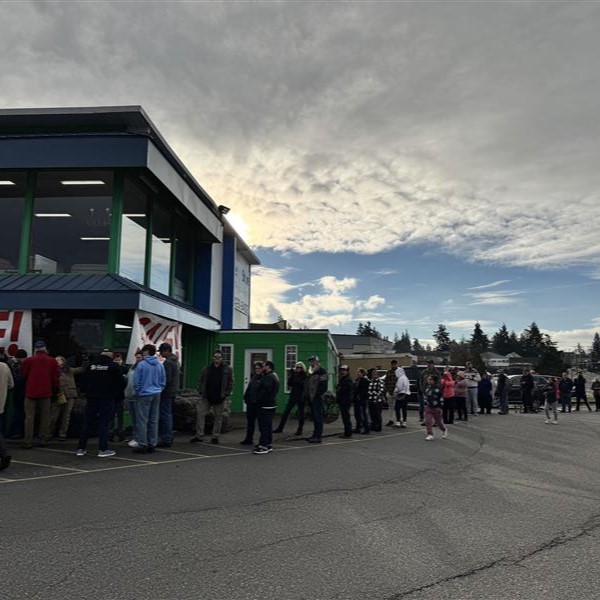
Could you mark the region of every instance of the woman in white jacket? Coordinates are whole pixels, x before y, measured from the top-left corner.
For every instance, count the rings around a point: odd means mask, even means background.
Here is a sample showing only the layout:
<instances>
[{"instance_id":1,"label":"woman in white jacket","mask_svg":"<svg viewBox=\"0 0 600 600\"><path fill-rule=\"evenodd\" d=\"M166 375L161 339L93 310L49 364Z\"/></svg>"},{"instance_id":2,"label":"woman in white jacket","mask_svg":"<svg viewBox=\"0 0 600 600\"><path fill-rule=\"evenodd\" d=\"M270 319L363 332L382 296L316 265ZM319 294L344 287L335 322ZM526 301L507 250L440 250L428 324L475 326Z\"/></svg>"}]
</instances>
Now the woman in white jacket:
<instances>
[{"instance_id":1,"label":"woman in white jacket","mask_svg":"<svg viewBox=\"0 0 600 600\"><path fill-rule=\"evenodd\" d=\"M407 413L407 405L410 394L410 382L402 367L398 367L396 372L397 378L396 384L394 390L394 405L396 416L396 427L406 427Z\"/></svg>"}]
</instances>

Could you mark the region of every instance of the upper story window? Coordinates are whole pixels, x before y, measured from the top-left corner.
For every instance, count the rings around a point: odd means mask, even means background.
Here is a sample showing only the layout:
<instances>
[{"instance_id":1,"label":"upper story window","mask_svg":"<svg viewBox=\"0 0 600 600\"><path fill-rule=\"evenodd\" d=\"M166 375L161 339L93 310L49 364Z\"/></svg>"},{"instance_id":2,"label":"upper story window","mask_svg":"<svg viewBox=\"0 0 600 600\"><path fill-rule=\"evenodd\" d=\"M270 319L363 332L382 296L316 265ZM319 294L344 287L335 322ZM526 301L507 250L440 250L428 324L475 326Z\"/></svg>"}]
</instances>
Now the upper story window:
<instances>
[{"instance_id":1,"label":"upper story window","mask_svg":"<svg viewBox=\"0 0 600 600\"><path fill-rule=\"evenodd\" d=\"M64 171L60 172L38 172L35 194L31 244L29 260L29 271L41 273L97 273L106 272L108 268L113 175L110 171Z\"/></svg>"},{"instance_id":2,"label":"upper story window","mask_svg":"<svg viewBox=\"0 0 600 600\"><path fill-rule=\"evenodd\" d=\"M138 185L128 177L124 180L123 199L123 207L120 251L119 274L137 283L144 284L145 278L146 244L149 215L150 200L147 193Z\"/></svg>"},{"instance_id":3,"label":"upper story window","mask_svg":"<svg viewBox=\"0 0 600 600\"><path fill-rule=\"evenodd\" d=\"M26 177L25 173L20 173L0 171L0 213L2 220L2 241L0 245L0 272L9 272L18 270L22 222L24 213Z\"/></svg>"},{"instance_id":4,"label":"upper story window","mask_svg":"<svg viewBox=\"0 0 600 600\"><path fill-rule=\"evenodd\" d=\"M150 287L155 290L168 296L170 289L171 257L171 250L173 231L173 216L172 211L168 210L167 206L159 202L154 202L153 206L152 221L152 255L150 273Z\"/></svg>"}]
</instances>

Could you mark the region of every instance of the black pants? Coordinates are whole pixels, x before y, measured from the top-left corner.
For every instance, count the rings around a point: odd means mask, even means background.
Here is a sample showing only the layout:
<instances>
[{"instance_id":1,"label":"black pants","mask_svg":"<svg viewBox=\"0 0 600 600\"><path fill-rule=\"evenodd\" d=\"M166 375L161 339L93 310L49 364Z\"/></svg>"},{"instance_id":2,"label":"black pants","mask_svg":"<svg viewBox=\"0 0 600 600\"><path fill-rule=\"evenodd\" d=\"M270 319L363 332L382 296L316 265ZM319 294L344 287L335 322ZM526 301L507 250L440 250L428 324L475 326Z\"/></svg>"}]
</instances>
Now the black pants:
<instances>
[{"instance_id":1,"label":"black pants","mask_svg":"<svg viewBox=\"0 0 600 600\"><path fill-rule=\"evenodd\" d=\"M349 438L352 434L352 423L350 415L351 402L343 402L339 404L341 417L344 428L344 435Z\"/></svg>"},{"instance_id":2,"label":"black pants","mask_svg":"<svg viewBox=\"0 0 600 600\"><path fill-rule=\"evenodd\" d=\"M97 427L99 450L104 451L108 449L108 445L109 429L112 423L114 412L114 399L102 398L88 398L85 410L84 424L80 435L78 449L86 449L87 443L93 424L97 419Z\"/></svg>"},{"instance_id":3,"label":"black pants","mask_svg":"<svg viewBox=\"0 0 600 600\"><path fill-rule=\"evenodd\" d=\"M466 397L455 397L455 403L457 414L458 420L468 421L467 401Z\"/></svg>"},{"instance_id":4,"label":"black pants","mask_svg":"<svg viewBox=\"0 0 600 600\"><path fill-rule=\"evenodd\" d=\"M258 423L260 434L259 445L268 448L270 448L272 444L273 424L273 420L275 409L273 408L257 408L258 416Z\"/></svg>"},{"instance_id":5,"label":"black pants","mask_svg":"<svg viewBox=\"0 0 600 600\"><path fill-rule=\"evenodd\" d=\"M291 412L296 405L297 407L298 423L298 427L297 431L301 434L304 426L305 414L305 404L304 400L298 400L290 398L287 403L283 413L280 420L277 430L281 431L283 430Z\"/></svg>"},{"instance_id":6,"label":"black pants","mask_svg":"<svg viewBox=\"0 0 600 600\"><path fill-rule=\"evenodd\" d=\"M363 425L363 418L361 404L360 400L355 400L353 403L354 414L355 420L355 430L358 434L360 432Z\"/></svg>"},{"instance_id":7,"label":"black pants","mask_svg":"<svg viewBox=\"0 0 600 600\"><path fill-rule=\"evenodd\" d=\"M596 411L600 411L600 394L594 393L594 399L596 407Z\"/></svg>"},{"instance_id":8,"label":"black pants","mask_svg":"<svg viewBox=\"0 0 600 600\"><path fill-rule=\"evenodd\" d=\"M396 397L394 406L396 417L397 422L407 422L407 407L408 399L406 394L402 394Z\"/></svg>"},{"instance_id":9,"label":"black pants","mask_svg":"<svg viewBox=\"0 0 600 600\"><path fill-rule=\"evenodd\" d=\"M370 417L371 425L371 430L381 432L382 430L382 403L371 403L368 407Z\"/></svg>"},{"instance_id":10,"label":"black pants","mask_svg":"<svg viewBox=\"0 0 600 600\"><path fill-rule=\"evenodd\" d=\"M258 416L258 409L256 404L247 404L246 409L246 432L245 441L253 442L256 423Z\"/></svg>"},{"instance_id":11,"label":"black pants","mask_svg":"<svg viewBox=\"0 0 600 600\"><path fill-rule=\"evenodd\" d=\"M8 433L8 437L13 438L22 438L24 434L24 423L25 419L24 404L24 388L13 391L13 416Z\"/></svg>"},{"instance_id":12,"label":"black pants","mask_svg":"<svg viewBox=\"0 0 600 600\"><path fill-rule=\"evenodd\" d=\"M532 391L530 390L523 390L522 393L523 412L529 412L533 410L532 399Z\"/></svg>"},{"instance_id":13,"label":"black pants","mask_svg":"<svg viewBox=\"0 0 600 600\"><path fill-rule=\"evenodd\" d=\"M453 424L454 422L455 402L455 398L453 397L451 398L444 398L443 403L443 420L445 424Z\"/></svg>"},{"instance_id":14,"label":"black pants","mask_svg":"<svg viewBox=\"0 0 600 600\"><path fill-rule=\"evenodd\" d=\"M480 413L484 413L491 414L492 406L492 399L490 394L478 394L478 402L480 410Z\"/></svg>"},{"instance_id":15,"label":"black pants","mask_svg":"<svg viewBox=\"0 0 600 600\"><path fill-rule=\"evenodd\" d=\"M578 411L580 410L580 402L584 402L590 412L592 410L590 405L587 399L587 396L585 392L576 392L576 406L575 410Z\"/></svg>"}]
</instances>

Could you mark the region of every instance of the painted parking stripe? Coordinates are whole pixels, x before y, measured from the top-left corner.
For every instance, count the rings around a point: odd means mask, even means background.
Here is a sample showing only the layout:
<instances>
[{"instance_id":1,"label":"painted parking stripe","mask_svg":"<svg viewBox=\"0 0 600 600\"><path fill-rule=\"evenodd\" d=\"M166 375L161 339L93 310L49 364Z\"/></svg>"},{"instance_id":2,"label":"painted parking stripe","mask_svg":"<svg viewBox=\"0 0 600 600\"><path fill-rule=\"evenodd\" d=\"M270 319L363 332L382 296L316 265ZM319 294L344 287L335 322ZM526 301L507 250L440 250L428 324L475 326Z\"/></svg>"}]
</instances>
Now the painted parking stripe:
<instances>
[{"instance_id":1,"label":"painted parking stripe","mask_svg":"<svg viewBox=\"0 0 600 600\"><path fill-rule=\"evenodd\" d=\"M68 467L59 466L27 461L16 460L12 460L12 463L17 464L24 464L24 465L40 467L47 468L70 471L77 473L85 473L89 472L85 470Z\"/></svg>"}]
</instances>

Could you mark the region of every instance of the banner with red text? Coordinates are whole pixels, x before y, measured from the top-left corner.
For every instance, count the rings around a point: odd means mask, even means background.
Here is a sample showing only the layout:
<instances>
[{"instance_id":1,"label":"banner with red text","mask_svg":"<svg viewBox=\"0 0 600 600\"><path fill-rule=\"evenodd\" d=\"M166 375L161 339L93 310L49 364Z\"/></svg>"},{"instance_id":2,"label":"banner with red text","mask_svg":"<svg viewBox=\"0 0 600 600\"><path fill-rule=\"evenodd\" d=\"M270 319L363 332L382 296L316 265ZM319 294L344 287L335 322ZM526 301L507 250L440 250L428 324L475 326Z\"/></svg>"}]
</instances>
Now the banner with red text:
<instances>
[{"instance_id":1,"label":"banner with red text","mask_svg":"<svg viewBox=\"0 0 600 600\"><path fill-rule=\"evenodd\" d=\"M126 362L132 365L135 361L135 353L140 350L145 344L153 344L157 347L164 342L169 343L172 347L173 352L181 363L182 359L182 349L181 345L182 329L182 324L178 322L169 320L150 313L139 311L135 312L130 343Z\"/></svg>"},{"instance_id":2,"label":"banner with red text","mask_svg":"<svg viewBox=\"0 0 600 600\"><path fill-rule=\"evenodd\" d=\"M18 349L24 349L30 356L32 352L32 312L29 310L0 310L0 352L10 356L15 356Z\"/></svg>"}]
</instances>

